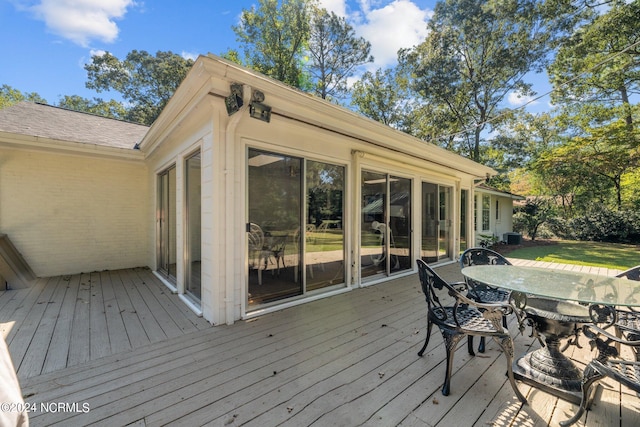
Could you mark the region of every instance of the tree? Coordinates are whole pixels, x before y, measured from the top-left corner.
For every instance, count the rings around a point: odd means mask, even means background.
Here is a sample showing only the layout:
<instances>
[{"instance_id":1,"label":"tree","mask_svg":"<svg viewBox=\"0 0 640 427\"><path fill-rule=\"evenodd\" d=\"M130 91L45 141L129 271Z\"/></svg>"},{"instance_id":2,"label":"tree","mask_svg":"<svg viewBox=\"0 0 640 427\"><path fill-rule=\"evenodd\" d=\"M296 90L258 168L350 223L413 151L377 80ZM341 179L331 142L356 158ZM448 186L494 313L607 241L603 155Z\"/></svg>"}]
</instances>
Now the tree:
<instances>
[{"instance_id":1,"label":"tree","mask_svg":"<svg viewBox=\"0 0 640 427\"><path fill-rule=\"evenodd\" d=\"M524 230L533 242L538 234L539 228L553 216L553 204L548 198L542 197L537 197L535 198L528 199L523 207L519 208L514 217L514 229Z\"/></svg>"},{"instance_id":2,"label":"tree","mask_svg":"<svg viewBox=\"0 0 640 427\"><path fill-rule=\"evenodd\" d=\"M314 6L311 21L309 39L307 49L309 53L310 61L309 69L314 83L316 95L324 99L328 97L338 97L347 92L347 78L352 75L357 67L369 62L373 62L373 58L370 54L371 46L364 38L355 36L355 31L342 17L338 17L334 12L330 13L323 9Z\"/></svg>"},{"instance_id":3,"label":"tree","mask_svg":"<svg viewBox=\"0 0 640 427\"><path fill-rule=\"evenodd\" d=\"M354 83L351 93L351 104L362 114L372 119L392 127L399 129L403 128L404 120L406 116L403 104L407 96L407 91L402 86L398 80L396 75L392 69L383 70L379 68L373 73L368 71L363 74L359 81Z\"/></svg>"},{"instance_id":4,"label":"tree","mask_svg":"<svg viewBox=\"0 0 640 427\"><path fill-rule=\"evenodd\" d=\"M597 104L608 107L624 106L619 112L631 130L633 123L630 99L634 94L640 94L640 25L640 2L636 1L629 3L622 0L612 0L610 9L605 13L596 16L589 24L582 27L561 46L553 63L549 68L550 80L554 87L552 94L552 101L557 104L571 106L583 104Z\"/></svg>"},{"instance_id":5,"label":"tree","mask_svg":"<svg viewBox=\"0 0 640 427\"><path fill-rule=\"evenodd\" d=\"M169 51L165 52L159 50L154 57L145 51L134 50L129 52L124 60L120 60L108 52L102 55L93 55L90 63L84 66L88 74L87 88L94 89L98 92L113 90L120 93L125 101L132 106L128 108L126 120L151 125L156 119L187 74L193 64L193 60L184 58Z\"/></svg>"},{"instance_id":6,"label":"tree","mask_svg":"<svg viewBox=\"0 0 640 427\"><path fill-rule=\"evenodd\" d=\"M0 109L13 105L20 102L25 101L36 102L45 104L48 102L38 94L34 92L28 93L23 93L17 89L5 84L0 87Z\"/></svg>"},{"instance_id":7,"label":"tree","mask_svg":"<svg viewBox=\"0 0 640 427\"><path fill-rule=\"evenodd\" d=\"M445 0L437 4L429 26L430 32L426 40L415 48L400 52L400 64L413 72L413 87L433 108L446 114L441 122L449 126L440 130L443 134L454 135L455 148L460 152L479 162L484 131L502 115L501 104L508 93L513 91L526 95L531 94L531 85L525 81L526 75L532 71L541 71L546 63L552 43L564 33L560 30L569 22L551 13L545 3L532 0Z\"/></svg>"},{"instance_id":8,"label":"tree","mask_svg":"<svg viewBox=\"0 0 640 427\"><path fill-rule=\"evenodd\" d=\"M243 64L255 70L294 87L305 89L311 85L304 73L302 57L306 43L309 37L309 0L304 0L259 0L259 7L252 6L250 10L243 9L239 25L232 27L244 52Z\"/></svg>"},{"instance_id":9,"label":"tree","mask_svg":"<svg viewBox=\"0 0 640 427\"><path fill-rule=\"evenodd\" d=\"M88 99L75 95L70 96L66 95L58 104L58 106L64 108L76 111L84 112L114 119L125 119L127 116L127 111L123 104L115 100L105 101L99 98Z\"/></svg>"}]
</instances>

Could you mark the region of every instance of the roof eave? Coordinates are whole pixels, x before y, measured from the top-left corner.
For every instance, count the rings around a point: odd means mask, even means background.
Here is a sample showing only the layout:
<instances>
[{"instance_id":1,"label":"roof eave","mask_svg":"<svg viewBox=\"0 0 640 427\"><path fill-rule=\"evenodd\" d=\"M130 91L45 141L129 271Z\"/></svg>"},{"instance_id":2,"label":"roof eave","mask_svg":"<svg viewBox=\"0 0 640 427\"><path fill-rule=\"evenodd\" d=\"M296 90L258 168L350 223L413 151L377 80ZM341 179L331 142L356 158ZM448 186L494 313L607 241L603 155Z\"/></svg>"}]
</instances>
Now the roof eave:
<instances>
[{"instance_id":1,"label":"roof eave","mask_svg":"<svg viewBox=\"0 0 640 427\"><path fill-rule=\"evenodd\" d=\"M123 148L103 146L80 142L66 141L29 135L18 134L5 132L0 131L0 146L12 148L30 149L31 150L83 155L123 160L136 161L144 160L144 154L138 150Z\"/></svg>"}]
</instances>

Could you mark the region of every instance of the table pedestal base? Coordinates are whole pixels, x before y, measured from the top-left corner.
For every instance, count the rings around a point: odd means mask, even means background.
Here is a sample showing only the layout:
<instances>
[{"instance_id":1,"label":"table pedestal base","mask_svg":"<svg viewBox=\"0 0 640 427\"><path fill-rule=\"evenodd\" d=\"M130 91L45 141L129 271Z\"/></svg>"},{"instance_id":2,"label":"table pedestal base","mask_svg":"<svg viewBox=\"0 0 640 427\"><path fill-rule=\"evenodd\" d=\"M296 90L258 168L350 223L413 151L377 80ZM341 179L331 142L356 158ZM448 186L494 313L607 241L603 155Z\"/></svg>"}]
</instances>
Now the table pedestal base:
<instances>
[{"instance_id":1,"label":"table pedestal base","mask_svg":"<svg viewBox=\"0 0 640 427\"><path fill-rule=\"evenodd\" d=\"M514 362L513 369L515 378L575 404L580 404L581 398L581 389L582 373L571 360L559 351L559 340L546 340L546 346L525 355Z\"/></svg>"},{"instance_id":2,"label":"table pedestal base","mask_svg":"<svg viewBox=\"0 0 640 427\"><path fill-rule=\"evenodd\" d=\"M582 373L571 360L560 351L560 339L573 335L579 326L590 321L589 313L586 307L573 303L535 297L528 300L528 305L525 309L526 316L531 320L536 331L545 337L545 346L525 355L514 362L513 369L515 377L530 385L537 387L549 393L576 404L580 404Z\"/></svg>"}]
</instances>

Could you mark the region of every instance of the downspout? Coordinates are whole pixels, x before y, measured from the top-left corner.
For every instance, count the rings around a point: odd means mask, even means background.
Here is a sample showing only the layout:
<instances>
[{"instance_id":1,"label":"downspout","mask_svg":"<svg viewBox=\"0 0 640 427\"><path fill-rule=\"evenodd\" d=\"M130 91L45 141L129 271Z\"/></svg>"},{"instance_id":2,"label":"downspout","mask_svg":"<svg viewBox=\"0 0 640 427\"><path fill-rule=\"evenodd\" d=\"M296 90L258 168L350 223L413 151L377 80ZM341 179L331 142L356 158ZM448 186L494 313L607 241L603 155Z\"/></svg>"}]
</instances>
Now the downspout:
<instances>
[{"instance_id":1,"label":"downspout","mask_svg":"<svg viewBox=\"0 0 640 427\"><path fill-rule=\"evenodd\" d=\"M251 89L247 86L243 84L243 106L235 113L230 118L227 124L225 132L225 167L224 171L225 177L225 218L225 242L235 242L236 238L235 234L236 230L235 194L234 190L235 178L235 135L238 123L240 122L249 104ZM225 269L226 275L225 288L226 286L225 294L226 324L231 326L234 322L234 311L235 297L234 286L236 282L235 278L236 258L235 254L239 249L238 245L232 244L233 251L231 256L225 256Z\"/></svg>"}]
</instances>

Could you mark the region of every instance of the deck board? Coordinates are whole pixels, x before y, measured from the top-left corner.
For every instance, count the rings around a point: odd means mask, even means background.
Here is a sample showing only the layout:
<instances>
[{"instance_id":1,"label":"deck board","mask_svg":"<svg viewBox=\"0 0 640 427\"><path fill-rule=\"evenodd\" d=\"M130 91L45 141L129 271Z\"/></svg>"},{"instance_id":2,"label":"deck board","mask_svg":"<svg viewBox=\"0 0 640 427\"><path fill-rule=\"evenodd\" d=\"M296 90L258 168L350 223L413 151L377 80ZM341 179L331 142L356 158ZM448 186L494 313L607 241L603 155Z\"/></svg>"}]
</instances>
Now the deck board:
<instances>
[{"instance_id":1,"label":"deck board","mask_svg":"<svg viewBox=\"0 0 640 427\"><path fill-rule=\"evenodd\" d=\"M424 357L415 355L425 339L425 306L416 274L233 324L214 327L195 315L147 269L141 268L43 279L27 292L20 290L0 294L0 328L11 338L10 351L22 367L18 372L24 394L29 402L89 403L90 412L31 413L31 426L68 425L128 425L299 426L303 425L428 426L470 425L479 426L554 426L574 413L576 406L519 382L519 388L529 401L525 406L517 400L505 374L505 358L496 343L488 339L486 353L472 357L466 353L466 340L462 340L456 353L450 396L441 396L445 350L440 332L434 330ZM625 426L639 424L640 399L630 391L607 382L600 392L602 399L577 425ZM513 317L508 325L514 339L516 357L539 343L519 330ZM569 348L568 353L581 364L593 357L587 348ZM453 264L438 269L449 280L457 280L460 268ZM105 330L93 331L94 325Z\"/></svg>"}]
</instances>

